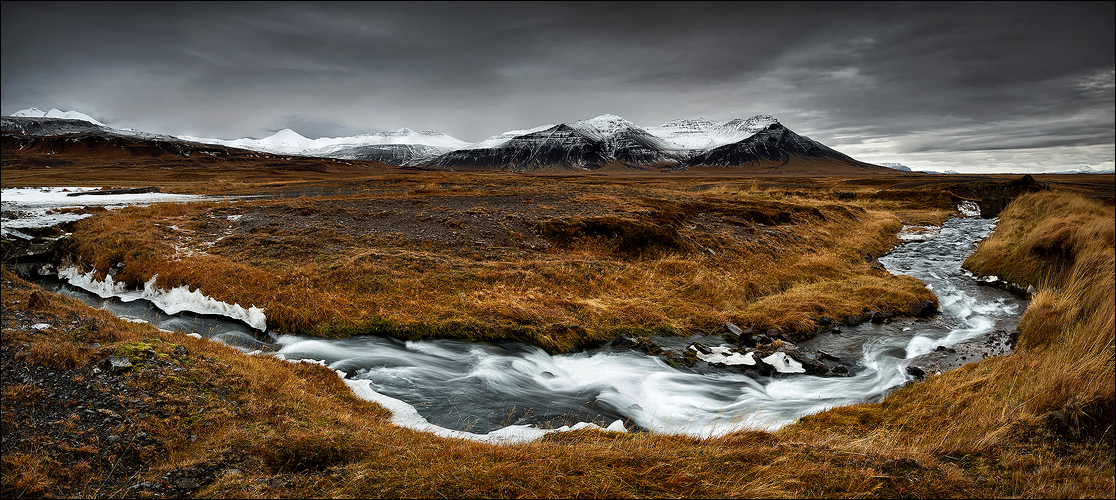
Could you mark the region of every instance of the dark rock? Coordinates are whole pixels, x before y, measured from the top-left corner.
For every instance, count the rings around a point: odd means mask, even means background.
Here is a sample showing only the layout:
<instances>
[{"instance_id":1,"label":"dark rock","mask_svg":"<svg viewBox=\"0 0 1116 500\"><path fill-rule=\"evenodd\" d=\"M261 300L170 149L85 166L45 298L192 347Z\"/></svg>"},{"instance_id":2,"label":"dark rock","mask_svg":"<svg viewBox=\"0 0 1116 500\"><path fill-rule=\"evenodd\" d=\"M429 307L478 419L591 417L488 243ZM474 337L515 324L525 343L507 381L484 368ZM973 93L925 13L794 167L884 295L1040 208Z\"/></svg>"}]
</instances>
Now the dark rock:
<instances>
[{"instance_id":1,"label":"dark rock","mask_svg":"<svg viewBox=\"0 0 1116 500\"><path fill-rule=\"evenodd\" d=\"M827 315L823 315L818 318L817 322L818 326L827 327L834 323L834 319Z\"/></svg>"},{"instance_id":2,"label":"dark rock","mask_svg":"<svg viewBox=\"0 0 1116 500\"><path fill-rule=\"evenodd\" d=\"M912 365L907 367L906 371L908 373L916 378L920 379L924 377L926 373L923 369L917 366Z\"/></svg>"},{"instance_id":3,"label":"dark rock","mask_svg":"<svg viewBox=\"0 0 1116 500\"><path fill-rule=\"evenodd\" d=\"M725 328L729 330L732 334L737 336L737 337L741 336L744 332L736 325L730 322L725 322L724 324Z\"/></svg>"},{"instance_id":4,"label":"dark rock","mask_svg":"<svg viewBox=\"0 0 1116 500\"><path fill-rule=\"evenodd\" d=\"M188 477L186 478L179 478L175 483L178 489L190 490L197 489L201 486L197 479Z\"/></svg>"},{"instance_id":5,"label":"dark rock","mask_svg":"<svg viewBox=\"0 0 1116 500\"><path fill-rule=\"evenodd\" d=\"M758 334L751 337L752 341L752 346L756 346L770 344L773 342L773 339L768 336L764 334Z\"/></svg>"},{"instance_id":6,"label":"dark rock","mask_svg":"<svg viewBox=\"0 0 1116 500\"><path fill-rule=\"evenodd\" d=\"M174 348L173 353L178 356L185 356L189 354L189 353L188 349L184 346L182 345L178 345Z\"/></svg>"},{"instance_id":7,"label":"dark rock","mask_svg":"<svg viewBox=\"0 0 1116 500\"><path fill-rule=\"evenodd\" d=\"M109 435L106 440L110 444L114 444L120 441L120 436L116 435Z\"/></svg>"},{"instance_id":8,"label":"dark rock","mask_svg":"<svg viewBox=\"0 0 1116 500\"><path fill-rule=\"evenodd\" d=\"M739 345L746 347L754 347L757 342L755 337L757 333L753 328L746 328L739 336Z\"/></svg>"},{"instance_id":9,"label":"dark rock","mask_svg":"<svg viewBox=\"0 0 1116 500\"><path fill-rule=\"evenodd\" d=\"M882 323L889 322L894 316L894 312L884 311L876 311L872 313L871 320L874 323Z\"/></svg>"},{"instance_id":10,"label":"dark rock","mask_svg":"<svg viewBox=\"0 0 1116 500\"><path fill-rule=\"evenodd\" d=\"M660 352L658 355L666 361L668 365L678 367L691 367L698 360L693 351L688 349L684 351L672 348L664 349L660 348Z\"/></svg>"},{"instance_id":11,"label":"dark rock","mask_svg":"<svg viewBox=\"0 0 1116 500\"><path fill-rule=\"evenodd\" d=\"M692 367L696 362L700 361L695 352L695 351L687 349L682 354L683 360L687 367Z\"/></svg>"},{"instance_id":12,"label":"dark rock","mask_svg":"<svg viewBox=\"0 0 1116 500\"><path fill-rule=\"evenodd\" d=\"M841 328L835 327L831 330L832 335L833 334L841 334L842 332Z\"/></svg>"},{"instance_id":13,"label":"dark rock","mask_svg":"<svg viewBox=\"0 0 1116 500\"><path fill-rule=\"evenodd\" d=\"M712 354L712 350L709 347L697 342L693 342L689 347L698 352L705 355L709 355Z\"/></svg>"},{"instance_id":14,"label":"dark rock","mask_svg":"<svg viewBox=\"0 0 1116 500\"><path fill-rule=\"evenodd\" d=\"M777 349L787 354L792 359L800 363L809 375L824 375L830 371L830 367L827 365L818 361L815 357L805 353L792 344L789 344Z\"/></svg>"},{"instance_id":15,"label":"dark rock","mask_svg":"<svg viewBox=\"0 0 1116 500\"><path fill-rule=\"evenodd\" d=\"M122 373L131 369L133 365L128 358L112 356L103 361L101 364L103 370L112 373Z\"/></svg>"},{"instance_id":16,"label":"dark rock","mask_svg":"<svg viewBox=\"0 0 1116 500\"><path fill-rule=\"evenodd\" d=\"M826 351L822 350L818 350L817 355L818 359L827 360L825 359L836 361L840 361L840 358Z\"/></svg>"},{"instance_id":17,"label":"dark rock","mask_svg":"<svg viewBox=\"0 0 1116 500\"><path fill-rule=\"evenodd\" d=\"M860 315L848 315L843 319L843 323L848 326L854 326L859 324L864 321L864 317Z\"/></svg>"},{"instance_id":18,"label":"dark rock","mask_svg":"<svg viewBox=\"0 0 1116 500\"><path fill-rule=\"evenodd\" d=\"M764 332L765 335L773 339L782 338L783 332L778 328L770 328Z\"/></svg>"},{"instance_id":19,"label":"dark rock","mask_svg":"<svg viewBox=\"0 0 1116 500\"><path fill-rule=\"evenodd\" d=\"M620 334L613 339L610 343L611 346L618 347L630 347L638 345L638 342L630 337L624 334Z\"/></svg>"},{"instance_id":20,"label":"dark rock","mask_svg":"<svg viewBox=\"0 0 1116 500\"><path fill-rule=\"evenodd\" d=\"M846 375L850 373L847 367L843 365L838 365L831 368L832 373L839 375Z\"/></svg>"},{"instance_id":21,"label":"dark rock","mask_svg":"<svg viewBox=\"0 0 1116 500\"><path fill-rule=\"evenodd\" d=\"M908 311L911 316L928 316L932 314L936 311L936 307L932 301L928 300L924 300L911 304Z\"/></svg>"},{"instance_id":22,"label":"dark rock","mask_svg":"<svg viewBox=\"0 0 1116 500\"><path fill-rule=\"evenodd\" d=\"M663 353L663 348L649 339L640 339L636 345L633 348L649 355L658 355Z\"/></svg>"}]
</instances>

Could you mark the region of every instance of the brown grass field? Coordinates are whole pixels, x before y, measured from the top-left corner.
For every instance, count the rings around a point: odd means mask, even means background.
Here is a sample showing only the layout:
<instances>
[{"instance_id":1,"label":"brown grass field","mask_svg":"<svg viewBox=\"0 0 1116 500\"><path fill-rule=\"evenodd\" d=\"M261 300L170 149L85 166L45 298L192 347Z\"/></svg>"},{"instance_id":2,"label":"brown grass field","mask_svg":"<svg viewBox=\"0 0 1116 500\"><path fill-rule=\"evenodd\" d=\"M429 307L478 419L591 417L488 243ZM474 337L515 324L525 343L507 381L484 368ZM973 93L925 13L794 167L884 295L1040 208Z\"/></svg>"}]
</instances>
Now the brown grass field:
<instances>
[{"instance_id":1,"label":"brown grass field","mask_svg":"<svg viewBox=\"0 0 1116 500\"><path fill-rule=\"evenodd\" d=\"M881 402L828 410L772 433L746 431L715 439L579 431L517 446L496 446L434 437L391 425L386 410L356 398L331 370L247 355L219 344L134 324L39 288L3 271L3 497L142 497L146 496L261 497L1107 497L1113 496L1114 298L1112 176L1037 178L1055 189L1021 196L1002 214L998 230L970 257L966 268L1039 288L1022 320L1016 351L904 386ZM138 286L157 273L159 287L190 285L217 299L265 307L270 328L317 335L388 334L409 338L516 339L559 353L605 341L618 332L716 332L724 320L808 337L822 314L840 318L869 308L904 313L911 303L932 297L918 280L891 275L871 264L894 244L902 224L937 224L952 215L956 197L941 187L943 176L852 177L661 175L532 175L406 171L374 166L306 165L150 168L128 164L30 166L5 152L2 186L41 185L161 186L164 191L224 195L226 199L102 211L73 225L73 262L102 272L122 262L117 278ZM107 383L91 375L92 365L110 355L128 356L137 366ZM981 176L976 182L1005 181L1018 176Z\"/></svg>"}]
</instances>

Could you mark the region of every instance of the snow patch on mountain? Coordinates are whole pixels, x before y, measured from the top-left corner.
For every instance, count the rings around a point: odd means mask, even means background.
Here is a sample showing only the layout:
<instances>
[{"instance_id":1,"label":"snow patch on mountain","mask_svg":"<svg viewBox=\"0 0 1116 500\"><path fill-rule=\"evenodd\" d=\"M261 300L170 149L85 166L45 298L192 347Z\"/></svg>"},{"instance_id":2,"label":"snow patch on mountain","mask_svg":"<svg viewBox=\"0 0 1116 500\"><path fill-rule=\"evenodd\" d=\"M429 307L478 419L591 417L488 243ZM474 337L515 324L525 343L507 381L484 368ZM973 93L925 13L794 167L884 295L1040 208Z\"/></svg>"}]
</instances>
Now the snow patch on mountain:
<instances>
[{"instance_id":1,"label":"snow patch on mountain","mask_svg":"<svg viewBox=\"0 0 1116 500\"><path fill-rule=\"evenodd\" d=\"M879 165L897 170L906 171L911 171L911 168L908 167L899 163L888 163L882 162L877 164Z\"/></svg>"},{"instance_id":2,"label":"snow patch on mountain","mask_svg":"<svg viewBox=\"0 0 1116 500\"><path fill-rule=\"evenodd\" d=\"M610 114L605 114L593 118L577 121L570 125L570 127L595 140L599 140L606 141L616 135L623 132L635 129L642 130L633 123L619 116Z\"/></svg>"},{"instance_id":3,"label":"snow patch on mountain","mask_svg":"<svg viewBox=\"0 0 1116 500\"><path fill-rule=\"evenodd\" d=\"M517 137L546 130L555 127L554 123L535 127L529 129L515 130L508 131L480 142L468 145L458 149L482 149L498 147Z\"/></svg>"},{"instance_id":4,"label":"snow patch on mountain","mask_svg":"<svg viewBox=\"0 0 1116 500\"><path fill-rule=\"evenodd\" d=\"M353 147L381 145L413 145L426 146L447 151L467 146L470 144L438 131L427 131L417 132L405 127L397 131L363 134L355 136L309 139L288 128L281 130L270 136L259 139L246 138L230 140L204 138L188 136L178 136L183 140L227 146L278 154L291 154L315 156L328 156L332 153Z\"/></svg>"},{"instance_id":5,"label":"snow patch on mountain","mask_svg":"<svg viewBox=\"0 0 1116 500\"><path fill-rule=\"evenodd\" d=\"M80 120L103 126L104 124L84 113L72 110L64 112L54 107L49 111L45 112L35 107L32 107L27 109L21 110L14 113L9 116L17 117L48 118Z\"/></svg>"},{"instance_id":6,"label":"snow patch on mountain","mask_svg":"<svg viewBox=\"0 0 1116 500\"><path fill-rule=\"evenodd\" d=\"M658 126L646 128L647 132L659 138L677 150L706 150L738 142L746 139L772 125L779 123L777 119L768 115L758 115L747 119L735 119L719 123L704 118L692 119L681 119L670 121Z\"/></svg>"}]
</instances>

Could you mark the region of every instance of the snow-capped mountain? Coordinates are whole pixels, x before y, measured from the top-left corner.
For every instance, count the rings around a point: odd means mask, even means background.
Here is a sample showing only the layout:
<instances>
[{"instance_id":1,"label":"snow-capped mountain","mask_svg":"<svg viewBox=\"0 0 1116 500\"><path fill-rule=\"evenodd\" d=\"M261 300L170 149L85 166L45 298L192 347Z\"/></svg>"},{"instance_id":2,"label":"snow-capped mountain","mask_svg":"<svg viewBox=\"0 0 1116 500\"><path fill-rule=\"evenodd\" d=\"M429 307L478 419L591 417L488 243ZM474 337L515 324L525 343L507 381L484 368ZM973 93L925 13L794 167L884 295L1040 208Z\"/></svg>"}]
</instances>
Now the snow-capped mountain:
<instances>
[{"instance_id":1,"label":"snow-capped mountain","mask_svg":"<svg viewBox=\"0 0 1116 500\"><path fill-rule=\"evenodd\" d=\"M353 159L365 159L356 157L361 149L370 146L422 146L417 148L401 148L424 151L431 156L467 146L470 144L438 131L428 131L416 132L407 128L402 128L397 131L363 134L355 136L309 139L288 128L267 137L259 139L246 138L230 140L204 138L188 136L178 136L183 140L227 146L278 154L290 154L306 156L318 156ZM391 148L377 148L382 150Z\"/></svg>"},{"instance_id":2,"label":"snow-capped mountain","mask_svg":"<svg viewBox=\"0 0 1116 500\"><path fill-rule=\"evenodd\" d=\"M773 121L761 130L740 141L714 148L689 158L683 166L690 167L700 166L727 167L755 164L786 164L792 157L812 159L824 159L853 164L862 164L850 157L810 139L799 135L786 128L779 122ZM882 171L891 170L885 167L871 166Z\"/></svg>"},{"instance_id":3,"label":"snow-capped mountain","mask_svg":"<svg viewBox=\"0 0 1116 500\"><path fill-rule=\"evenodd\" d=\"M671 151L671 145L631 122L616 115L607 114L593 118L575 122L569 126L590 138L603 143L608 154L611 158L627 166L658 166L677 163L680 157Z\"/></svg>"},{"instance_id":4,"label":"snow-capped mountain","mask_svg":"<svg viewBox=\"0 0 1116 500\"><path fill-rule=\"evenodd\" d=\"M514 137L495 147L463 149L443 154L422 165L435 168L482 170L508 170L517 171L538 170L556 166L569 169L592 170L609 161L610 157L605 143L565 124L560 124L547 129Z\"/></svg>"},{"instance_id":5,"label":"snow-capped mountain","mask_svg":"<svg viewBox=\"0 0 1116 500\"><path fill-rule=\"evenodd\" d=\"M13 115L0 119L0 129L6 133L34 136L55 136L67 134L90 133L110 133L113 129L82 120L23 116Z\"/></svg>"},{"instance_id":6,"label":"snow-capped mountain","mask_svg":"<svg viewBox=\"0 0 1116 500\"><path fill-rule=\"evenodd\" d=\"M877 169L882 173L896 171L860 162L787 129L773 117L765 115L719 122L702 118L674 120L654 127L643 128L619 116L607 114L566 124L548 125L506 132L476 143L469 143L437 131L417 132L408 128L346 137L308 138L288 128L264 138L216 139L187 136L172 137L106 127L83 113L53 109L49 113L32 108L3 119L4 133L41 137L80 133L168 142L201 143L273 154L353 160L372 160L387 164L447 169L529 171L549 169L596 170L604 167L661 171L702 167L739 167L776 169L794 159L820 160L856 169Z\"/></svg>"},{"instance_id":7,"label":"snow-capped mountain","mask_svg":"<svg viewBox=\"0 0 1116 500\"><path fill-rule=\"evenodd\" d=\"M86 114L72 110L64 112L56 108L52 108L50 111L44 112L37 108L33 107L28 109L20 110L9 116L18 117L43 118L51 118L86 121L98 125L105 125Z\"/></svg>"},{"instance_id":8,"label":"snow-capped mountain","mask_svg":"<svg viewBox=\"0 0 1116 500\"><path fill-rule=\"evenodd\" d=\"M532 169L544 162L553 160L559 166L577 169L594 169L612 162L635 168L661 167L679 164L687 158L715 147L743 140L778 120L766 115L718 123L707 120L677 120L646 129L616 115L607 114L558 126L548 125L506 132L472 144L435 131L415 132L409 129L347 137L309 139L287 128L261 140L248 138L229 140L179 136L184 140L222 145L272 153L377 161L402 165L425 165L437 168L493 168L498 165L511 170Z\"/></svg>"},{"instance_id":9,"label":"snow-capped mountain","mask_svg":"<svg viewBox=\"0 0 1116 500\"><path fill-rule=\"evenodd\" d=\"M764 115L718 123L704 119L671 121L659 126L644 129L616 115L603 115L519 135L509 132L485 141L494 146L461 149L439 156L421 165L429 168L528 171L547 169L594 170L608 166L644 170L669 170L696 167L739 167L776 169L793 159L802 159L812 162L822 160L846 170L887 172L891 170L863 163L787 129L773 117Z\"/></svg>"}]
</instances>

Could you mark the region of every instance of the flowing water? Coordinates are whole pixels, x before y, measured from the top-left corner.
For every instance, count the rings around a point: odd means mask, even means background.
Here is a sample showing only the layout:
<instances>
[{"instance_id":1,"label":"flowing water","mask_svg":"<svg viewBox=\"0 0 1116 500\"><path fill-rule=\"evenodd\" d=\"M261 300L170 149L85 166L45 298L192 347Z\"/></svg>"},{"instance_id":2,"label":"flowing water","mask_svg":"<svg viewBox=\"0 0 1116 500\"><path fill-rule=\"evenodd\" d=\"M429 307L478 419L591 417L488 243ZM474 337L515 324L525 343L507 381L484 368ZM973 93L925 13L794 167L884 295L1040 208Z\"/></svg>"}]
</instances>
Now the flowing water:
<instances>
[{"instance_id":1,"label":"flowing water","mask_svg":"<svg viewBox=\"0 0 1116 500\"><path fill-rule=\"evenodd\" d=\"M887 324L862 324L800 344L803 351L821 349L859 364L854 376L834 377L782 374L766 377L719 369L700 363L693 369L673 368L659 358L611 347L573 354L551 355L535 347L514 343L472 343L448 340L408 341L376 337L329 339L281 335L272 338L236 321L189 313L168 315L143 300L104 299L57 280L43 284L128 318L147 321L163 329L199 333L237 346L246 351L272 352L289 360L314 360L338 371L357 394L393 409L395 423L444 435L479 438L527 429L533 432L586 421L604 425L621 420L626 428L707 437L744 429L774 429L827 408L878 399L912 378L905 369L912 359L940 347L981 339L998 329L1013 330L1025 305L1022 300L1003 290L981 286L959 265L994 226L993 220L966 217L950 219L936 232L923 232L921 238L901 244L879 261L892 273L909 275L924 281L939 298L941 313L930 320L905 319Z\"/></svg>"}]
</instances>

